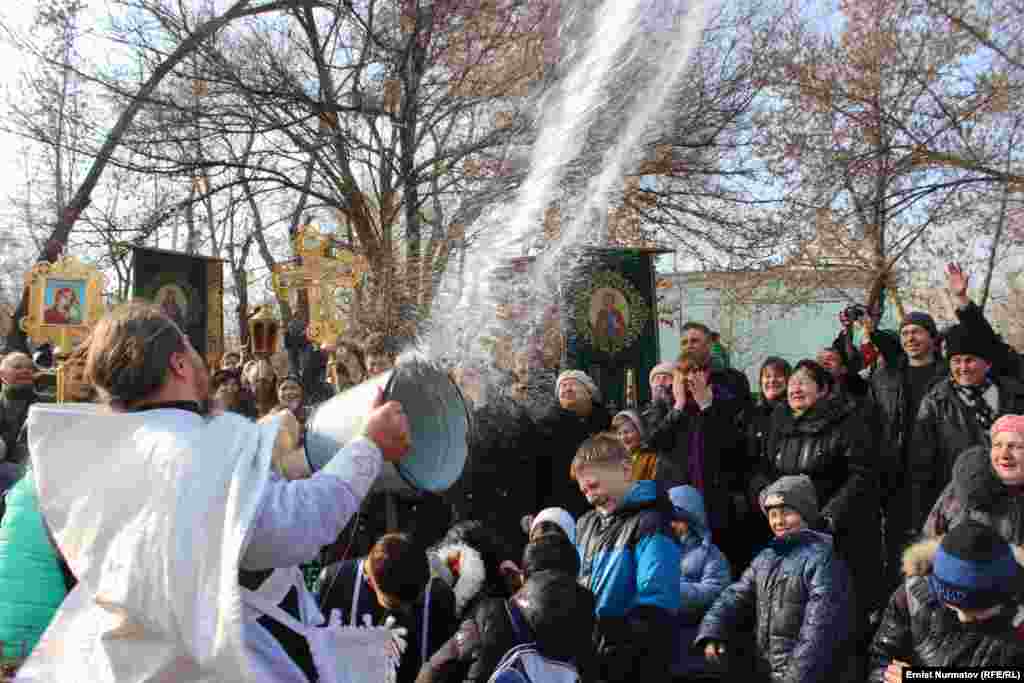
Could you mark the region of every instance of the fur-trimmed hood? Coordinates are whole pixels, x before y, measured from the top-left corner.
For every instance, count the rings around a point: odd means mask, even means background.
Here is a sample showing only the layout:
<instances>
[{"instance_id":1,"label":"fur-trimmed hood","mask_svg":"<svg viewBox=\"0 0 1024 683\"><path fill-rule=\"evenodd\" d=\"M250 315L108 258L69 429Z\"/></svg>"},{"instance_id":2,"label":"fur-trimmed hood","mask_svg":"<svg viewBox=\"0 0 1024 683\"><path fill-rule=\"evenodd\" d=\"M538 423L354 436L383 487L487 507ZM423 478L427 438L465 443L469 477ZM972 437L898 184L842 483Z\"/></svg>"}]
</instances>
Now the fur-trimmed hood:
<instances>
[{"instance_id":1,"label":"fur-trimmed hood","mask_svg":"<svg viewBox=\"0 0 1024 683\"><path fill-rule=\"evenodd\" d=\"M906 577L919 576L925 576L931 573L934 558L942 541L942 537L928 539L912 544L904 551L902 561L903 572ZM1018 564L1024 569L1024 546L1011 546L1013 552Z\"/></svg>"},{"instance_id":2,"label":"fur-trimmed hood","mask_svg":"<svg viewBox=\"0 0 1024 683\"><path fill-rule=\"evenodd\" d=\"M997 476L991 465L990 447L986 445L978 445L967 449L957 458L952 474L954 493L966 508L975 509L989 509L994 502L1008 493L1008 489Z\"/></svg>"},{"instance_id":3,"label":"fur-trimmed hood","mask_svg":"<svg viewBox=\"0 0 1024 683\"><path fill-rule=\"evenodd\" d=\"M428 556L431 572L443 580L453 591L456 602L456 614L461 618L466 608L484 589L486 581L486 567L480 552L463 543L453 543L440 546L429 551Z\"/></svg>"}]
</instances>

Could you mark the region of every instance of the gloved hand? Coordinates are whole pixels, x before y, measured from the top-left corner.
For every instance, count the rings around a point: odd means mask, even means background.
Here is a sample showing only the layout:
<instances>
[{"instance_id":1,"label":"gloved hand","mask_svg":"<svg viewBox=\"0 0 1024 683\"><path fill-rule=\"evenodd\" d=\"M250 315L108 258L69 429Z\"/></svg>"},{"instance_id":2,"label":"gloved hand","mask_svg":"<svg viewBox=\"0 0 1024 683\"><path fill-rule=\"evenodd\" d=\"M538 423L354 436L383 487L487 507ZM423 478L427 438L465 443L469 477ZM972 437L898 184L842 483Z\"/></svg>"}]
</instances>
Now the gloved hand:
<instances>
[{"instance_id":1,"label":"gloved hand","mask_svg":"<svg viewBox=\"0 0 1024 683\"><path fill-rule=\"evenodd\" d=\"M407 643L408 629L404 627L395 628L396 621L393 616L388 616L383 626L391 631L392 640L392 644L396 658L400 658L407 648Z\"/></svg>"}]
</instances>

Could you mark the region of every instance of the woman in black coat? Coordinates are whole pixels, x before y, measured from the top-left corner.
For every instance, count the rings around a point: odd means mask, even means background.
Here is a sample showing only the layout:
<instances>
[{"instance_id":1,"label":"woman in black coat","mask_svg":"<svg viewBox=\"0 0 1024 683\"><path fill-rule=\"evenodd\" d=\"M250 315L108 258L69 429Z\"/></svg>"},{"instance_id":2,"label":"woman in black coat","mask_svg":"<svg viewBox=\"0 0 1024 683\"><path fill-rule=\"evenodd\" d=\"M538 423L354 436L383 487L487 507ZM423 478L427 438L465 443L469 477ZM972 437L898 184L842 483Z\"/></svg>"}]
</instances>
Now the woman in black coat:
<instances>
[{"instance_id":1,"label":"woman in black coat","mask_svg":"<svg viewBox=\"0 0 1024 683\"><path fill-rule=\"evenodd\" d=\"M833 377L815 361L803 360L796 365L788 383L786 403L778 406L772 416L766 454L755 482L773 481L782 476L805 474L813 481L822 514L822 530L833 535L838 553L849 565L855 590L858 629L867 634L867 616L881 597L874 588L881 559L881 541L879 513L877 464L871 450L871 436L861 408L851 399L832 395Z\"/></svg>"}]
</instances>

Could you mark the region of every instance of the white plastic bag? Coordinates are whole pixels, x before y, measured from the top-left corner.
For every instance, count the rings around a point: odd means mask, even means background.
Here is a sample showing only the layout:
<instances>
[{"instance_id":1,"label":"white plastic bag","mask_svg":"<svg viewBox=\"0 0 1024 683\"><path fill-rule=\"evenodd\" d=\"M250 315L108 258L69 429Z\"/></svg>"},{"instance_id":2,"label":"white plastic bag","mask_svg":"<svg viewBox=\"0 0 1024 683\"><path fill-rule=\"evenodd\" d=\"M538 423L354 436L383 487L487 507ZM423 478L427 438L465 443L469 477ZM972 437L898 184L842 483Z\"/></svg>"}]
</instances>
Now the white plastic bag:
<instances>
[{"instance_id":1,"label":"white plastic bag","mask_svg":"<svg viewBox=\"0 0 1024 683\"><path fill-rule=\"evenodd\" d=\"M343 625L340 612L334 609L326 626L306 626L280 608L253 591L243 590L243 600L249 606L306 638L310 648L321 683L395 683L401 655L406 646L406 628L393 629L394 620L390 620L380 627L367 626L359 627Z\"/></svg>"}]
</instances>

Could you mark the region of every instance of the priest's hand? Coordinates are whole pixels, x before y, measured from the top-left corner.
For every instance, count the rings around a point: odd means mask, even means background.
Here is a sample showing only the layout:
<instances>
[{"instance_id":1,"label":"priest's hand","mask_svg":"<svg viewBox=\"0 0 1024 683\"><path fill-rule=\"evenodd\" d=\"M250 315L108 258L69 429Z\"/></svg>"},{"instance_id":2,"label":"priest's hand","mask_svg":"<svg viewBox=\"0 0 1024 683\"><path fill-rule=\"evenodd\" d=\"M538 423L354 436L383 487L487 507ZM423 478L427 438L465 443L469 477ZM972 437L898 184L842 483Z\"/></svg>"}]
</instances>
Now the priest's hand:
<instances>
[{"instance_id":1,"label":"priest's hand","mask_svg":"<svg viewBox=\"0 0 1024 683\"><path fill-rule=\"evenodd\" d=\"M385 402L383 389L378 389L377 395L373 403L366 425L366 436L372 440L381 451L384 459L389 462L399 462L407 453L411 444L410 428L408 418L405 414L400 403L395 401Z\"/></svg>"}]
</instances>

